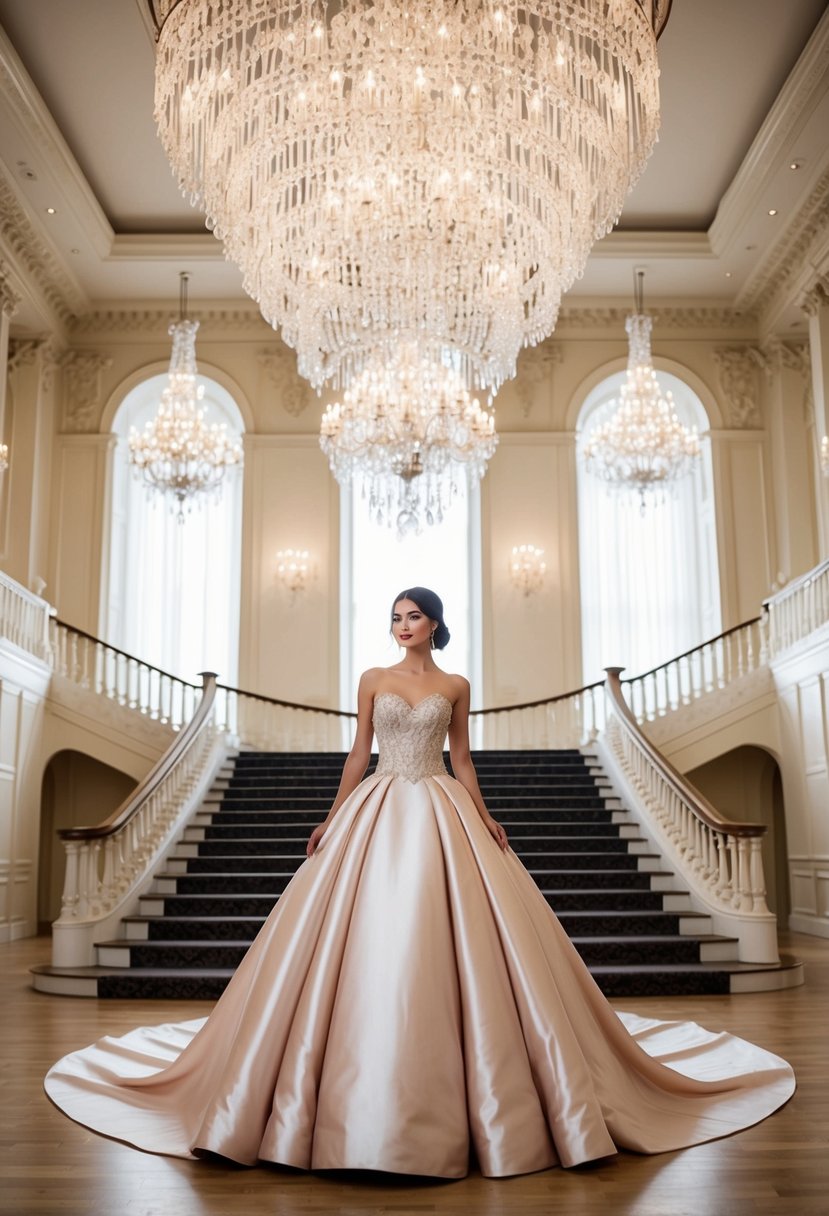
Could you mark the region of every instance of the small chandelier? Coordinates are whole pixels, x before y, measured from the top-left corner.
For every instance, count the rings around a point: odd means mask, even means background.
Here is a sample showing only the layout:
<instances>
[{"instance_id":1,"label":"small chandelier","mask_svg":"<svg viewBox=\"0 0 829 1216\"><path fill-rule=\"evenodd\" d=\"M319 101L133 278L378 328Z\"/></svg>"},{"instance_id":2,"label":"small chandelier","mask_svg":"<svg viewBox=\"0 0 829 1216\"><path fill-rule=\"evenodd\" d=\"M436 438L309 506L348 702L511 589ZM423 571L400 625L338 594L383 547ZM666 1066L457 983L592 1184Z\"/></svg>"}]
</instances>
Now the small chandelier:
<instances>
[{"instance_id":1,"label":"small chandelier","mask_svg":"<svg viewBox=\"0 0 829 1216\"><path fill-rule=\"evenodd\" d=\"M643 311L643 271L637 271L635 283L635 312L628 316L625 327L629 337L629 353L626 377L613 413L607 421L595 426L588 434L582 451L586 470L617 490L638 492L641 509L645 510L648 495L655 497L669 485L690 472L700 454L699 438L696 429L684 426L676 415L670 391L662 392L656 377L651 354L652 318Z\"/></svg>"},{"instance_id":2,"label":"small chandelier","mask_svg":"<svg viewBox=\"0 0 829 1216\"><path fill-rule=\"evenodd\" d=\"M514 586L525 596L540 590L543 585L546 573L546 564L544 560L544 550L529 543L512 547L509 567L511 580Z\"/></svg>"},{"instance_id":3,"label":"small chandelier","mask_svg":"<svg viewBox=\"0 0 829 1216\"><path fill-rule=\"evenodd\" d=\"M340 391L392 355L399 341L417 340L427 358L454 360L468 390L493 390L515 375L518 351L547 337L554 327L562 293L580 276L593 243L612 228L655 143L659 119L657 39L671 6L663 0L523 0L346 0L330 6L325 0L147 0L157 29L155 113L162 142L184 193L207 212L208 223L243 273L245 288L298 357L298 370L318 391L327 382Z\"/></svg>"},{"instance_id":4,"label":"small chandelier","mask_svg":"<svg viewBox=\"0 0 829 1216\"><path fill-rule=\"evenodd\" d=\"M441 522L449 505L457 495L461 480L476 483L483 475L498 442L492 413L483 408L477 398L471 397L459 372L424 355L415 342L400 345L392 357L367 366L343 394L343 399L328 406L322 418L320 444L340 485L359 484L373 520L382 525L396 524L400 536Z\"/></svg>"},{"instance_id":5,"label":"small chandelier","mask_svg":"<svg viewBox=\"0 0 829 1216\"><path fill-rule=\"evenodd\" d=\"M228 437L226 424L206 424L203 409L197 408L204 395L204 386L197 383L195 341L200 322L187 318L187 273L180 274L180 320L171 324L168 331L172 338L172 351L167 382L156 417L146 424L142 433L131 427L129 438L129 460L136 472L151 489L169 497L180 522L184 521L184 508L204 497L219 497L226 469L242 463L242 449L238 439Z\"/></svg>"},{"instance_id":6,"label":"small chandelier","mask_svg":"<svg viewBox=\"0 0 829 1216\"><path fill-rule=\"evenodd\" d=\"M9 462L9 452L8 445L4 443L0 443L0 474L8 468Z\"/></svg>"},{"instance_id":7,"label":"small chandelier","mask_svg":"<svg viewBox=\"0 0 829 1216\"><path fill-rule=\"evenodd\" d=\"M821 441L820 452L820 463L822 474L829 479L829 436L824 435Z\"/></svg>"},{"instance_id":8,"label":"small chandelier","mask_svg":"<svg viewBox=\"0 0 829 1216\"><path fill-rule=\"evenodd\" d=\"M312 576L311 556L309 550L288 548L284 550L279 550L276 554L276 574L283 587L290 592L292 596L305 590Z\"/></svg>"}]
</instances>

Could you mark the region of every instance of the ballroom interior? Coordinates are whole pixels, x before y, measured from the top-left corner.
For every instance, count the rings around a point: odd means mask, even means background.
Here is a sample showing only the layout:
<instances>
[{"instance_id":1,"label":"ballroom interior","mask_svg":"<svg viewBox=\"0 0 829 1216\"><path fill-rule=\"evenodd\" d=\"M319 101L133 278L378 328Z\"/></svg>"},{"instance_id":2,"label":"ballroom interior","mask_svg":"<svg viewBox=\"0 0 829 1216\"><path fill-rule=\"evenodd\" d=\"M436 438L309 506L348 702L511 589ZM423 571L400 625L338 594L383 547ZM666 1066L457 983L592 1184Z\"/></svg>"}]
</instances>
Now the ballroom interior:
<instances>
[{"instance_id":1,"label":"ballroom interior","mask_svg":"<svg viewBox=\"0 0 829 1216\"><path fill-rule=\"evenodd\" d=\"M361 493L333 477L319 431L342 386L315 387L243 285L243 274L177 185L154 122L155 19L176 6L135 0L0 0L0 463L0 600L0 937L10 1049L0 1139L16 1163L0 1167L9 1213L91 1212L429 1211L670 1214L824 1213L819 1092L829 1078L821 1046L829 981L829 357L829 18L822 0L672 0L659 39L659 137L611 232L596 242L547 336L520 349L516 369L491 400L498 447L437 521L399 532L391 509L378 525ZM140 1154L65 1123L38 1090L38 1077L62 1050L136 1024L135 1004L32 992L29 967L53 960L49 925L67 912L63 846L55 832L100 823L131 797L192 717L202 670L219 673L227 731L248 747L240 706L260 705L259 741L273 723L286 734L273 750L345 751L359 670L397 661L386 634L392 596L413 583L441 592L454 639L444 663L471 678L475 747L582 747L610 738L603 669L621 667L629 703L647 740L723 819L763 827L762 846L723 862L746 907L761 899L782 954L805 964L796 982L720 996L636 996L619 1007L728 1027L792 1059L802 1088L779 1116L741 1136L661 1158L633 1158L561 1181L547 1172L495 1190L478 1176L450 1188L349 1186L270 1171L253 1177ZM624 384L637 281L652 322L652 364L682 423L697 430L699 455L690 475L663 500L609 494L586 469L585 446ZM170 324L182 317L182 274L208 420L225 426L242 454L209 504L187 499L183 518L130 470L128 433L154 416L171 364ZM126 671L161 671L181 696L180 715L140 714L131 684L105 695L77 671L107 650ZM155 1000L156 1021L207 1013L207 1001ZM740 959L770 961L747 928ZM29 645L24 617L46 631ZM629 797L648 798L630 777Z\"/></svg>"}]
</instances>

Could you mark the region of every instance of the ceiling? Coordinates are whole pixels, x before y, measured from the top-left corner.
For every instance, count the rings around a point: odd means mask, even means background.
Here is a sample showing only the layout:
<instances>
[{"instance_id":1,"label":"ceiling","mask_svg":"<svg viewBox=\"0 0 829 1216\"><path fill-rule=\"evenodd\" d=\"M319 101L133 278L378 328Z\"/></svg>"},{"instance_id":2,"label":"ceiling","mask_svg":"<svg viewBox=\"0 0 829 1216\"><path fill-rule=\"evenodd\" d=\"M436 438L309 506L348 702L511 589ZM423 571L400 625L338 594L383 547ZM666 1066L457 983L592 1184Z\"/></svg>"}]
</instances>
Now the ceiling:
<instances>
[{"instance_id":1,"label":"ceiling","mask_svg":"<svg viewBox=\"0 0 829 1216\"><path fill-rule=\"evenodd\" d=\"M633 266L646 268L646 296L751 305L760 264L786 239L829 166L829 72L829 17L825 0L675 0L658 48L662 73L662 126L659 144L625 208L618 229L596 247L573 298L630 298ZM243 300L239 271L224 262L219 244L205 231L203 218L179 194L155 132L153 118L153 38L143 0L0 0L2 87L0 91L0 168L17 206L62 275L63 291L73 311L128 301L165 301L177 297L179 269L189 269L194 300Z\"/></svg>"}]
</instances>

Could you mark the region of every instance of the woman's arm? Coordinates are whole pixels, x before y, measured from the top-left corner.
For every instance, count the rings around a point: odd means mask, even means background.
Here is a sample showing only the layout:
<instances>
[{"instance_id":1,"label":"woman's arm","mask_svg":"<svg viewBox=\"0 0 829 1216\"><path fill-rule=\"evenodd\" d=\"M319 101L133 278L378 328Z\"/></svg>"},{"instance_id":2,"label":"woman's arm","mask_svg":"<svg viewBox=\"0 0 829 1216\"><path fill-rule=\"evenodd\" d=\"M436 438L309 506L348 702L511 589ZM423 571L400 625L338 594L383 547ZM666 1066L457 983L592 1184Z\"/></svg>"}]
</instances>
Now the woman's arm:
<instances>
[{"instance_id":1,"label":"woman's arm","mask_svg":"<svg viewBox=\"0 0 829 1216\"><path fill-rule=\"evenodd\" d=\"M339 808L346 799L356 788L364 774L370 758L373 733L372 714L375 686L373 671L363 673L358 688L358 721L354 742L345 762L337 794L325 820L312 831L306 850L308 858L312 856Z\"/></svg>"},{"instance_id":2,"label":"woman's arm","mask_svg":"<svg viewBox=\"0 0 829 1216\"><path fill-rule=\"evenodd\" d=\"M468 681L461 679L461 692L453 704L452 715L448 733L452 768L456 778L469 793L485 825L502 850L506 850L508 842L505 830L487 811L479 786L476 772L471 757L469 744L468 721L470 698L470 687Z\"/></svg>"}]
</instances>

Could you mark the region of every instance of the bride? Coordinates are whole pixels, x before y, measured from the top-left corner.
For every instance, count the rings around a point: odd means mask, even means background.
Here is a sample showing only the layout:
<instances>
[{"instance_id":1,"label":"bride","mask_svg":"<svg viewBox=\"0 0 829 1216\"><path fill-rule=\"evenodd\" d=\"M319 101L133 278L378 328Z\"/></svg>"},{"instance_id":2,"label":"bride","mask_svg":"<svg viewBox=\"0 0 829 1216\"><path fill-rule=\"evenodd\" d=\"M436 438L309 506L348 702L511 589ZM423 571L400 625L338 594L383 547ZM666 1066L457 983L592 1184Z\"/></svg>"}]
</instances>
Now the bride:
<instances>
[{"instance_id":1,"label":"bride","mask_svg":"<svg viewBox=\"0 0 829 1216\"><path fill-rule=\"evenodd\" d=\"M44 1081L48 1095L70 1118L148 1151L179 1156L216 1154L250 1166L260 1160L309 1169L360 1169L460 1179L474 1158L485 1176L504 1176L602 1158L623 1148L651 1154L692 1145L745 1128L769 1115L792 1095L795 1079L788 1063L749 1042L688 1023L669 1023L614 1013L481 797L468 743L469 684L463 677L445 674L433 660L449 639L440 598L416 586L398 594L392 608L391 632L405 653L397 665L366 671L359 684L357 732L332 809L308 840L306 859L280 899L208 1019L138 1029L119 1039L106 1038L57 1062ZM375 733L381 758L373 775L362 780ZM454 778L442 762L447 731Z\"/></svg>"}]
</instances>

